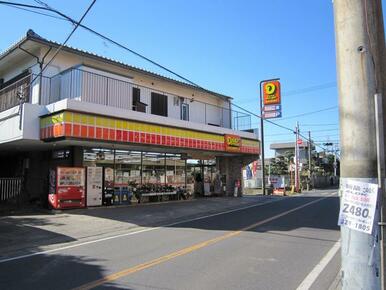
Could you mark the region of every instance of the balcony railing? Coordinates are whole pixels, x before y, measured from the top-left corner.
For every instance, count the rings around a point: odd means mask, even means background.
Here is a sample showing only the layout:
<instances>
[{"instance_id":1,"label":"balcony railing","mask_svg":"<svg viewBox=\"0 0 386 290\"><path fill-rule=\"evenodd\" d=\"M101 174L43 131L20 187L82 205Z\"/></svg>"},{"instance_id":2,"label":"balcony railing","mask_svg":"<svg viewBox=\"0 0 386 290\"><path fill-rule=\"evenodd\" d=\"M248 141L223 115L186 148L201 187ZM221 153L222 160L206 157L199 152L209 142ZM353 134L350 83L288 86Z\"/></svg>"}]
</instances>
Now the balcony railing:
<instances>
[{"instance_id":1,"label":"balcony railing","mask_svg":"<svg viewBox=\"0 0 386 290\"><path fill-rule=\"evenodd\" d=\"M40 104L45 105L56 102L63 99L71 99L113 107L132 110L136 108L133 102L133 88L140 89L140 104L142 104L141 110L136 110L151 114L151 92L167 95L168 109L167 115L169 118L182 119L181 102L185 103L188 108L188 121L238 130L242 130L251 129L251 115L228 108L202 102L192 98L188 99L177 95L144 86L140 86L124 80L103 75L79 69L72 68L52 77L47 77L37 78L34 84L31 85L33 94L39 94L39 84L41 81L40 98L36 97L35 100L40 99ZM24 83L15 83L10 91L12 95L13 102L7 103L15 105L19 104L14 96L17 95L18 90L23 89ZM3 98L0 90L0 104L2 104ZM36 75L32 75L28 80L33 79ZM5 105L3 105L0 110L4 110ZM28 101L30 94L28 89Z\"/></svg>"},{"instance_id":2,"label":"balcony railing","mask_svg":"<svg viewBox=\"0 0 386 290\"><path fill-rule=\"evenodd\" d=\"M30 98L30 86L29 86L31 79L31 75L27 75L19 80L1 89L0 90L0 112L7 110L18 105L22 102L29 102Z\"/></svg>"}]
</instances>

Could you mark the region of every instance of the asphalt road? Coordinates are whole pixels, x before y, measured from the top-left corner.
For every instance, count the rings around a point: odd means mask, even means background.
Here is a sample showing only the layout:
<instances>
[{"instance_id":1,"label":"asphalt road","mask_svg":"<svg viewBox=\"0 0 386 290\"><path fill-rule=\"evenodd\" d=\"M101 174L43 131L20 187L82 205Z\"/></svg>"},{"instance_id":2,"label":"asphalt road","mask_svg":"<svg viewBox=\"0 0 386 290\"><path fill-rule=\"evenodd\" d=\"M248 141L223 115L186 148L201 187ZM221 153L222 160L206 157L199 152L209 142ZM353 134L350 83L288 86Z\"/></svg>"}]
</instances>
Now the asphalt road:
<instances>
[{"instance_id":1,"label":"asphalt road","mask_svg":"<svg viewBox=\"0 0 386 290\"><path fill-rule=\"evenodd\" d=\"M339 206L338 196L330 190L302 196L274 200L262 205L252 206L242 209L213 215L163 227L142 229L129 235L122 235L95 242L89 242L51 252L8 261L0 262L0 289L181 289L297 289L301 284L313 289L329 289L339 270L339 251L335 253L327 261L326 267L316 273L312 270L334 246L339 239L339 229L336 225Z\"/></svg>"}]
</instances>

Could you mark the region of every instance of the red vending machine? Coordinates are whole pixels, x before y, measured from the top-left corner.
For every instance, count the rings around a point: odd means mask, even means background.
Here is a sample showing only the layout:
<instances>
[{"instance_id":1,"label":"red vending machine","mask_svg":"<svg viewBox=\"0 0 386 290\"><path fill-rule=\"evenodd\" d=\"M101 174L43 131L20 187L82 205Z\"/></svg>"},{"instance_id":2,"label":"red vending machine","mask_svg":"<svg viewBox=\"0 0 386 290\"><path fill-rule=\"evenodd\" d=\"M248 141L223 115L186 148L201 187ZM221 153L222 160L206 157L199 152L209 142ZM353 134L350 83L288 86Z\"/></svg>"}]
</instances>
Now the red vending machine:
<instances>
[{"instance_id":1,"label":"red vending machine","mask_svg":"<svg viewBox=\"0 0 386 290\"><path fill-rule=\"evenodd\" d=\"M81 167L58 167L50 171L49 192L48 199L51 206L56 209L76 208L80 208L85 207L85 169Z\"/></svg>"}]
</instances>

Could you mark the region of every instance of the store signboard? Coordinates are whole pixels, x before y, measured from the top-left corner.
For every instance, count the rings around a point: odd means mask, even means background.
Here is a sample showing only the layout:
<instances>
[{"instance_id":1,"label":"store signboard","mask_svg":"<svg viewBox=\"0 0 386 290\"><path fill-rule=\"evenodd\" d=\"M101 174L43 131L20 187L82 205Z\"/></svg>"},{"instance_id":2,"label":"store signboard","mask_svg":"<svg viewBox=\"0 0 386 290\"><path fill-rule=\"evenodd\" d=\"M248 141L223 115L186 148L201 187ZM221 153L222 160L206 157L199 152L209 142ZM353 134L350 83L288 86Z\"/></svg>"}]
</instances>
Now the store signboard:
<instances>
[{"instance_id":1,"label":"store signboard","mask_svg":"<svg viewBox=\"0 0 386 290\"><path fill-rule=\"evenodd\" d=\"M225 143L225 147L226 151L237 152L239 152L241 148L241 137L237 135L233 135L227 134L224 137Z\"/></svg>"},{"instance_id":2,"label":"store signboard","mask_svg":"<svg viewBox=\"0 0 386 290\"><path fill-rule=\"evenodd\" d=\"M280 118L282 116L281 111L269 111L267 112L263 111L263 118L265 119L276 118Z\"/></svg>"},{"instance_id":3,"label":"store signboard","mask_svg":"<svg viewBox=\"0 0 386 290\"><path fill-rule=\"evenodd\" d=\"M264 108L264 112L275 111L281 111L281 105L265 105Z\"/></svg>"},{"instance_id":4,"label":"store signboard","mask_svg":"<svg viewBox=\"0 0 386 290\"><path fill-rule=\"evenodd\" d=\"M276 104L274 105L279 104L281 103L281 99L280 82L278 81L268 81L270 82L265 82L263 85L263 102L264 106L269 105Z\"/></svg>"},{"instance_id":5,"label":"store signboard","mask_svg":"<svg viewBox=\"0 0 386 290\"><path fill-rule=\"evenodd\" d=\"M272 81L264 82L263 85L263 100L262 117L266 119L276 118L280 118L282 116L281 103L281 92L280 83L277 79L276 81Z\"/></svg>"}]
</instances>

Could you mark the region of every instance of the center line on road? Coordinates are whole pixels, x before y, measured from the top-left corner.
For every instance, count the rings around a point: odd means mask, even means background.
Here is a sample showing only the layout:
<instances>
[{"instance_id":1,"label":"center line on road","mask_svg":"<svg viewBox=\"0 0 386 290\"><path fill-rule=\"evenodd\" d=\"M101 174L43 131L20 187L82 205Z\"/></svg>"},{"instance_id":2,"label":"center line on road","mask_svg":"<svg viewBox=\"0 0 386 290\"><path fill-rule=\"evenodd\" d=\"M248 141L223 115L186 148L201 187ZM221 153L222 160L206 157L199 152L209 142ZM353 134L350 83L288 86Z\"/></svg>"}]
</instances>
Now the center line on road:
<instances>
[{"instance_id":1,"label":"center line on road","mask_svg":"<svg viewBox=\"0 0 386 290\"><path fill-rule=\"evenodd\" d=\"M255 223L240 229L236 231L233 231L218 237L204 241L160 257L152 260L123 270L106 276L94 281L85 284L75 288L72 290L85 290L94 288L106 283L111 282L123 277L146 269L168 261L177 257L185 255L211 245L238 235L245 231L252 229L277 219L311 205L321 201L328 197L323 197L316 200L307 203L276 215L261 221Z\"/></svg>"},{"instance_id":2,"label":"center line on road","mask_svg":"<svg viewBox=\"0 0 386 290\"><path fill-rule=\"evenodd\" d=\"M201 216L194 218L183 220L177 222L166 224L160 226L147 228L141 227L136 228L136 230L127 232L122 234L111 236L106 237L84 242L56 248L48 250L41 251L18 256L0 259L0 264L3 263L27 258L40 255L48 254L65 250L87 245L101 242L105 241L138 234L157 230L166 227L170 227L185 223L204 219L226 214L243 210L255 207L257 207L284 200L285 199L274 199L266 202L255 204L249 205L244 207L238 208L212 214Z\"/></svg>"}]
</instances>

